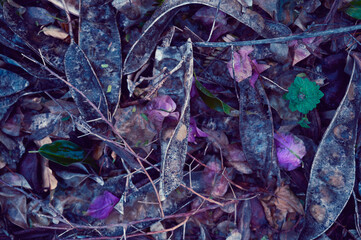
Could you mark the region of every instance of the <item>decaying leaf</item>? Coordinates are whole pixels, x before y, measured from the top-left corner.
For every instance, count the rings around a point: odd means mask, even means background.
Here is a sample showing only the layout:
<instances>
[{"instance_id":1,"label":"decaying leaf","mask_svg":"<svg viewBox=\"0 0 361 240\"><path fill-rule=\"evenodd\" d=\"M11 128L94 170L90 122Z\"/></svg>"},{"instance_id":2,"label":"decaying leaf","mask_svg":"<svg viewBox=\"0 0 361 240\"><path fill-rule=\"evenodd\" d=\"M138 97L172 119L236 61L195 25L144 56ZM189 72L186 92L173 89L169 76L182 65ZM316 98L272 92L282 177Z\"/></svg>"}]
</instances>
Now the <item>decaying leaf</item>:
<instances>
[{"instance_id":1,"label":"decaying leaf","mask_svg":"<svg viewBox=\"0 0 361 240\"><path fill-rule=\"evenodd\" d=\"M27 207L26 196L21 193L20 192L8 187L0 187L0 202L2 210L9 221L10 221L14 224L24 229L28 228L27 215Z\"/></svg>"},{"instance_id":2,"label":"decaying leaf","mask_svg":"<svg viewBox=\"0 0 361 240\"><path fill-rule=\"evenodd\" d=\"M300 239L314 239L319 236L332 226L350 198L354 186L355 176L355 153L356 131L360 109L361 95L360 97L361 87L361 59L359 54L353 54L354 60L354 69L345 95L322 139L315 156L310 175L306 198L306 214L304 227L300 235Z\"/></svg>"},{"instance_id":3,"label":"decaying leaf","mask_svg":"<svg viewBox=\"0 0 361 240\"><path fill-rule=\"evenodd\" d=\"M49 36L62 40L66 39L66 38L70 35L63 30L63 29L53 26L49 26L47 27L43 27L41 32L48 36Z\"/></svg>"},{"instance_id":4,"label":"decaying leaf","mask_svg":"<svg viewBox=\"0 0 361 240\"><path fill-rule=\"evenodd\" d=\"M29 86L29 82L27 80L15 73L4 69L0 69L0 79L1 77L0 86L0 97L4 97L19 92Z\"/></svg>"},{"instance_id":5,"label":"decaying leaf","mask_svg":"<svg viewBox=\"0 0 361 240\"><path fill-rule=\"evenodd\" d=\"M288 185L283 184L277 188L273 196L269 196L262 199L261 198L261 202L264 208L267 220L273 228L280 230L287 231L294 227L294 225L298 223L299 218L304 215L303 207L301 203L297 197L293 194Z\"/></svg>"},{"instance_id":6,"label":"decaying leaf","mask_svg":"<svg viewBox=\"0 0 361 240\"><path fill-rule=\"evenodd\" d=\"M106 98L100 84L99 80L96 75L89 61L86 57L83 51L73 42L69 47L66 53L64 62L66 75L68 80L73 86L79 90L97 107L106 118L108 115L108 108ZM90 104L88 104L83 96L72 88L70 90L75 102L77 105L82 116L87 120L94 120L100 117L99 115Z\"/></svg>"},{"instance_id":7,"label":"decaying leaf","mask_svg":"<svg viewBox=\"0 0 361 240\"><path fill-rule=\"evenodd\" d=\"M139 147L146 148L148 153L150 147L151 146L147 147L148 144L152 142L153 138L157 135L157 131L153 123L148 119L144 116L145 108L141 106L131 106L127 108L118 109L114 117L116 121L115 127L124 138L127 139L128 143L134 146Z\"/></svg>"},{"instance_id":8,"label":"decaying leaf","mask_svg":"<svg viewBox=\"0 0 361 240\"><path fill-rule=\"evenodd\" d=\"M109 2L89 0L80 0L81 5L80 14L80 23L79 46L84 52L95 71L106 98L112 117L117 107L120 97L121 90L122 64L121 43L116 20L116 13Z\"/></svg>"},{"instance_id":9,"label":"decaying leaf","mask_svg":"<svg viewBox=\"0 0 361 240\"><path fill-rule=\"evenodd\" d=\"M27 23L33 25L48 25L54 23L55 19L51 15L46 9L39 7L27 7L25 12L22 16Z\"/></svg>"},{"instance_id":10,"label":"decaying leaf","mask_svg":"<svg viewBox=\"0 0 361 240\"><path fill-rule=\"evenodd\" d=\"M193 52L190 40L185 44L178 48L173 47L165 48L162 56L166 57L166 62L161 59L157 59L161 68L165 65L172 69L178 64L181 59L184 59L182 66L172 77L169 81L172 81L171 85L166 85L159 89L159 93L166 93L172 90L172 96L175 96L178 109L180 113L179 120L176 126L170 123L162 129L160 142L161 142L162 169L160 187L160 195L163 200L168 195L179 186L183 178L183 166L185 162L187 152L188 140L188 133L190 113L190 94L193 77ZM170 61L171 57L167 57L169 53L173 57L182 57L177 61ZM177 51L177 55L173 53Z\"/></svg>"},{"instance_id":11,"label":"decaying leaf","mask_svg":"<svg viewBox=\"0 0 361 240\"><path fill-rule=\"evenodd\" d=\"M78 10L79 4L78 0L65 0L66 5L69 12L74 15L77 16L79 16L79 8ZM66 10L65 9L63 3L61 0L47 0L50 2L60 9Z\"/></svg>"},{"instance_id":12,"label":"decaying leaf","mask_svg":"<svg viewBox=\"0 0 361 240\"><path fill-rule=\"evenodd\" d=\"M228 71L232 78L238 82L242 81L250 77L250 83L254 88L254 85L260 74L261 73L269 68L269 66L265 64L258 64L256 60L250 60L252 59L248 56L254 49L250 46L246 46L241 48L238 52L233 53L233 59L230 60L227 64ZM233 72L234 69L234 74Z\"/></svg>"},{"instance_id":13,"label":"decaying leaf","mask_svg":"<svg viewBox=\"0 0 361 240\"><path fill-rule=\"evenodd\" d=\"M4 6L0 5L0 40L3 45L11 49L28 54L32 51L27 47L25 42L8 27L5 21L3 11L3 7Z\"/></svg>"},{"instance_id":14,"label":"decaying leaf","mask_svg":"<svg viewBox=\"0 0 361 240\"><path fill-rule=\"evenodd\" d=\"M261 178L259 183L264 186L267 185L269 186L275 184L280 180L279 169L276 160L274 149L272 115L269 102L261 83L257 81L254 89L248 81L243 81L239 83L240 114L239 129L241 138L240 138L246 158L253 172L258 172Z\"/></svg>"},{"instance_id":15,"label":"decaying leaf","mask_svg":"<svg viewBox=\"0 0 361 240\"><path fill-rule=\"evenodd\" d=\"M149 119L155 126L158 131L162 130L162 125L165 118L169 118L173 120L177 121L179 117L179 112L175 111L177 106L170 96L166 95L161 96L153 98L147 105L146 108L146 113Z\"/></svg>"},{"instance_id":16,"label":"decaying leaf","mask_svg":"<svg viewBox=\"0 0 361 240\"><path fill-rule=\"evenodd\" d=\"M41 57L49 64L60 71L64 71L64 59L65 53L68 47L64 42L58 39L48 36L42 34L38 35L40 29L38 26L29 24L24 20L17 14L17 9L12 6L6 2L3 6L4 17L9 27L24 40L31 49L37 54Z\"/></svg>"},{"instance_id":17,"label":"decaying leaf","mask_svg":"<svg viewBox=\"0 0 361 240\"><path fill-rule=\"evenodd\" d=\"M195 143L196 143L196 137L207 137L208 135L200 129L197 127L195 119L191 117L190 119L189 128L188 138L188 142Z\"/></svg>"}]
</instances>

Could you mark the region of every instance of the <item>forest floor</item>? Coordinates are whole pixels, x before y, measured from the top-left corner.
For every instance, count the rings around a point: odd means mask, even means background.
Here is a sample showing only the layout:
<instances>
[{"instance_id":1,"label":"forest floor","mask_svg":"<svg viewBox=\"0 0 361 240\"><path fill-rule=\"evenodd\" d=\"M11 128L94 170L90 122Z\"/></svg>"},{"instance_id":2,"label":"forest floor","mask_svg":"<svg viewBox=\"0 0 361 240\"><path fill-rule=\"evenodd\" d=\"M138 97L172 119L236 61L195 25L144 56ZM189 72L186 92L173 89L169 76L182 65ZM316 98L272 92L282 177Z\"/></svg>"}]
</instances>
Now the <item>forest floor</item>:
<instances>
[{"instance_id":1,"label":"forest floor","mask_svg":"<svg viewBox=\"0 0 361 240\"><path fill-rule=\"evenodd\" d=\"M93 0L49 0L25 1L1 0L0 5L0 214L0 239L238 239L361 239L361 137L359 125L361 105L361 68L360 37L361 1L333 0L130 0L97 1Z\"/></svg>"}]
</instances>

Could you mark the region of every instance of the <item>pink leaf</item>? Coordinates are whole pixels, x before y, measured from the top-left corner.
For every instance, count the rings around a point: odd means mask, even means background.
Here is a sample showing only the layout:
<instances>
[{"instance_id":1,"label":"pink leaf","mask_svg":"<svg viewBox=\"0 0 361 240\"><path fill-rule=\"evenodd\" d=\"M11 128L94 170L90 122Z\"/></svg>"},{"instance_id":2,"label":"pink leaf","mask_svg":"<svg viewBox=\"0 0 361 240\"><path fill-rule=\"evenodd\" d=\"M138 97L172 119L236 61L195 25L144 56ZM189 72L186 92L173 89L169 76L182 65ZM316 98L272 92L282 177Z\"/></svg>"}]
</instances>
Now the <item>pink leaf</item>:
<instances>
[{"instance_id":1,"label":"pink leaf","mask_svg":"<svg viewBox=\"0 0 361 240\"><path fill-rule=\"evenodd\" d=\"M244 46L246 47L242 47L239 51L234 53L233 58L233 62L232 59L227 63L227 67L230 74L232 78L239 82L243 81L243 80L248 78L251 77L249 80L253 88L255 86L254 85L260 74L261 73L269 68L270 66L266 64L258 64L256 60L250 60L252 59L248 56L253 50L254 49L250 46ZM233 69L232 65L234 65L234 69L235 77L233 75Z\"/></svg>"},{"instance_id":2,"label":"pink leaf","mask_svg":"<svg viewBox=\"0 0 361 240\"><path fill-rule=\"evenodd\" d=\"M301 165L301 159L305 156L306 152L306 149L304 144L302 140L293 135L289 133L285 134L286 133L275 133L274 136L277 154L279 166L283 168L288 171L294 170L295 169Z\"/></svg>"},{"instance_id":3,"label":"pink leaf","mask_svg":"<svg viewBox=\"0 0 361 240\"><path fill-rule=\"evenodd\" d=\"M157 130L161 130L163 122L166 117L170 117L174 120L178 120L179 116L179 112L174 112L176 108L176 104L175 103L171 98L171 97L167 95L163 95L155 98L150 101L146 107L146 112L150 121L156 126Z\"/></svg>"},{"instance_id":4,"label":"pink leaf","mask_svg":"<svg viewBox=\"0 0 361 240\"><path fill-rule=\"evenodd\" d=\"M227 67L230 74L232 78L239 82L251 76L252 74L252 69L251 60L248 56L248 54L252 52L253 48L250 46L244 46L246 47L242 47L239 51L234 53L233 56L233 61L232 63L232 59L227 63ZM234 64L234 68L235 76L234 78L232 64Z\"/></svg>"},{"instance_id":5,"label":"pink leaf","mask_svg":"<svg viewBox=\"0 0 361 240\"><path fill-rule=\"evenodd\" d=\"M86 214L99 219L103 219L107 218L113 209L115 205L119 202L120 199L115 196L111 193L107 191L106 191L101 195L97 196L92 202L90 205Z\"/></svg>"}]
</instances>

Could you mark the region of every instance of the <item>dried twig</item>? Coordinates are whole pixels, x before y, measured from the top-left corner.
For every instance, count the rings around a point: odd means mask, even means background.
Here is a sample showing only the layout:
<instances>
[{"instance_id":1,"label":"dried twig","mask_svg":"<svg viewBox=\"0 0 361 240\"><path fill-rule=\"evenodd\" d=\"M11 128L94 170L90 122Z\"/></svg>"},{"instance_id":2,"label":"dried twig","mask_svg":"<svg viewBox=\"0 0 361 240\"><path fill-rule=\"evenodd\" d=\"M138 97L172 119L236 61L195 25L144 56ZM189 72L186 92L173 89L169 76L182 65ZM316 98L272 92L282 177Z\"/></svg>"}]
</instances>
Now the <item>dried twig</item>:
<instances>
[{"instance_id":1,"label":"dried twig","mask_svg":"<svg viewBox=\"0 0 361 240\"><path fill-rule=\"evenodd\" d=\"M361 29L361 25L356 25L354 26L344 27L326 30L325 31L309 32L305 32L300 34L283 37L255 40L246 41L232 42L193 42L194 46L201 47L219 47L242 46L256 45L285 42L293 40L299 40L307 38L336 34L345 33Z\"/></svg>"}]
</instances>

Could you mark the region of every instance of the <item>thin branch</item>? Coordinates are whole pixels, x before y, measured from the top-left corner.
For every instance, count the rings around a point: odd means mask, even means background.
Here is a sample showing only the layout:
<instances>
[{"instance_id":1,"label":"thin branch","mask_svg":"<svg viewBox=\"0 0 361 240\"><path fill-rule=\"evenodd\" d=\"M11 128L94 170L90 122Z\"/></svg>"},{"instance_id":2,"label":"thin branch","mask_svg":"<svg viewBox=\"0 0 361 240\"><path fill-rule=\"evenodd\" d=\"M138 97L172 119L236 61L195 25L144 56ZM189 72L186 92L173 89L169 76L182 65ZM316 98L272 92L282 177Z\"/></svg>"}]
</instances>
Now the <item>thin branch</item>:
<instances>
[{"instance_id":1,"label":"thin branch","mask_svg":"<svg viewBox=\"0 0 361 240\"><path fill-rule=\"evenodd\" d=\"M336 34L345 33L361 29L361 25L354 25L356 26L340 27L342 28L331 29L323 31L311 32L305 32L300 34L283 37L255 40L235 42L193 42L194 46L201 47L219 47L242 46L256 45L285 42L293 40L299 40L307 38L323 36Z\"/></svg>"},{"instance_id":2,"label":"thin branch","mask_svg":"<svg viewBox=\"0 0 361 240\"><path fill-rule=\"evenodd\" d=\"M272 84L276 86L282 90L286 92L288 92L288 90L282 87L278 84L270 79L262 75L260 75L262 78L268 81Z\"/></svg>"},{"instance_id":3,"label":"thin branch","mask_svg":"<svg viewBox=\"0 0 361 240\"><path fill-rule=\"evenodd\" d=\"M220 5L222 0L219 0L216 10L216 14L215 14L211 30L209 36L207 40L207 42L209 42L213 34L213 33L215 26L216 21L218 16Z\"/></svg>"},{"instance_id":4,"label":"thin branch","mask_svg":"<svg viewBox=\"0 0 361 240\"><path fill-rule=\"evenodd\" d=\"M218 205L222 207L225 205L223 204L218 202L212 199L205 197L202 195L198 193L191 188L190 188L183 184L181 184L179 185L185 188L201 198L207 201Z\"/></svg>"}]
</instances>

